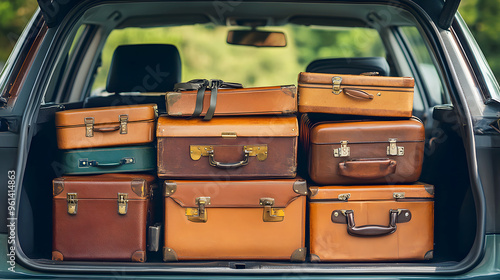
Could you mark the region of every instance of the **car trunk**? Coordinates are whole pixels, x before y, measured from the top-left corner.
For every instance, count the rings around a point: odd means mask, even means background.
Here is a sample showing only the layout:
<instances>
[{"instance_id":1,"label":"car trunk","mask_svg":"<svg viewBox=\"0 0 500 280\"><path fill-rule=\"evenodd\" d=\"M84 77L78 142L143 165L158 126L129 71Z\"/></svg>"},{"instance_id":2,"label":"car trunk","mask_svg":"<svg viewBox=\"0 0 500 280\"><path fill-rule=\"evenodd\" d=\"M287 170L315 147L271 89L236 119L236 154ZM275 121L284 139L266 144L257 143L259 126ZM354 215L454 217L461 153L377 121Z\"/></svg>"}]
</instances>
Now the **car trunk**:
<instances>
[{"instance_id":1,"label":"car trunk","mask_svg":"<svg viewBox=\"0 0 500 280\"><path fill-rule=\"evenodd\" d=\"M108 262L81 262L77 261L55 262L51 260L52 244L52 188L46 187L51 185L53 179L62 175L65 167L58 160L54 116L56 111L75 107L75 104L42 107L34 137L32 141L26 166L23 187L26 196L21 198L19 217L19 239L22 250L36 266L65 271L69 269L83 269L88 272L121 269L140 271L147 267L153 271L212 272L234 271L238 269L255 272L292 272L296 270L314 273L358 272L369 271L389 272L406 267L417 271L430 272L429 268L454 265L464 259L472 247L476 232L476 212L471 190L463 141L456 123L448 123L440 122L437 128L443 133L436 137L427 136L425 155L422 174L419 180L435 186L435 234L433 260L421 261L375 262L313 263L308 260L304 263L293 263L281 261L185 261L164 263L160 252L148 252L146 263ZM307 178L307 167L305 159L299 156L298 169L300 177ZM155 209L159 209L156 217L157 221L163 221L162 200L156 200ZM452 110L447 114L454 114ZM306 245L310 242L306 239Z\"/></svg>"}]
</instances>

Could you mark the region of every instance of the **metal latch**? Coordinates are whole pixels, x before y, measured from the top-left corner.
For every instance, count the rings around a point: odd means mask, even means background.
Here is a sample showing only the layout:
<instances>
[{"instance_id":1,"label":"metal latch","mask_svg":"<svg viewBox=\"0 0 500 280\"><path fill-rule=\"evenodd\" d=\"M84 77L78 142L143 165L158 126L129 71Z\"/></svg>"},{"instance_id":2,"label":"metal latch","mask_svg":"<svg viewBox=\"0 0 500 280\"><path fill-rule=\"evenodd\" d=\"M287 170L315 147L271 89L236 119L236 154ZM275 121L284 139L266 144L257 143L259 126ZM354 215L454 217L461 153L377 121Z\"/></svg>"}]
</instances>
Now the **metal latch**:
<instances>
[{"instance_id":1,"label":"metal latch","mask_svg":"<svg viewBox=\"0 0 500 280\"><path fill-rule=\"evenodd\" d=\"M397 144L397 140L393 138L390 138L389 141L389 145L387 148L387 155L396 156L403 156L404 154L404 147L399 146L398 148Z\"/></svg>"},{"instance_id":2,"label":"metal latch","mask_svg":"<svg viewBox=\"0 0 500 280\"><path fill-rule=\"evenodd\" d=\"M77 211L78 201L77 197L77 193L67 193L67 208L68 214L72 215L76 215Z\"/></svg>"},{"instance_id":3,"label":"metal latch","mask_svg":"<svg viewBox=\"0 0 500 280\"><path fill-rule=\"evenodd\" d=\"M206 222L208 218L206 207L207 206L211 204L211 200L210 197L199 197L195 199L195 203L199 206L196 208L186 208L185 212L185 216L186 214L188 220L192 222Z\"/></svg>"},{"instance_id":4,"label":"metal latch","mask_svg":"<svg viewBox=\"0 0 500 280\"><path fill-rule=\"evenodd\" d=\"M128 207L128 194L126 193L118 193L118 212L120 215L124 215L127 213Z\"/></svg>"},{"instance_id":5,"label":"metal latch","mask_svg":"<svg viewBox=\"0 0 500 280\"><path fill-rule=\"evenodd\" d=\"M280 222L284 220L285 213L283 208L273 208L274 202L275 202L274 198L260 198L259 204L264 207L263 212L263 221L266 222Z\"/></svg>"},{"instance_id":6,"label":"metal latch","mask_svg":"<svg viewBox=\"0 0 500 280\"><path fill-rule=\"evenodd\" d=\"M333 85L332 89L332 93L334 93L336 95L340 94L342 91L342 89L340 88L342 80L343 79L339 76L334 76L332 79L332 85Z\"/></svg>"},{"instance_id":7,"label":"metal latch","mask_svg":"<svg viewBox=\"0 0 500 280\"><path fill-rule=\"evenodd\" d=\"M127 124L128 122L128 115L119 115L120 127L120 134L127 134L128 132Z\"/></svg>"},{"instance_id":8,"label":"metal latch","mask_svg":"<svg viewBox=\"0 0 500 280\"><path fill-rule=\"evenodd\" d=\"M401 199L405 198L405 192L394 192L393 194L393 198L397 199Z\"/></svg>"},{"instance_id":9,"label":"metal latch","mask_svg":"<svg viewBox=\"0 0 500 280\"><path fill-rule=\"evenodd\" d=\"M345 193L343 194L339 194L338 196L338 200L345 201L346 201L350 198L351 194L349 193Z\"/></svg>"},{"instance_id":10,"label":"metal latch","mask_svg":"<svg viewBox=\"0 0 500 280\"><path fill-rule=\"evenodd\" d=\"M93 137L94 135L94 118L92 117L87 117L83 119L85 120L84 121L86 129L86 137Z\"/></svg>"},{"instance_id":11,"label":"metal latch","mask_svg":"<svg viewBox=\"0 0 500 280\"><path fill-rule=\"evenodd\" d=\"M347 140L342 140L341 142L340 140L341 147L339 148L334 149L334 157L349 157L350 155L350 147L347 146L348 142Z\"/></svg>"}]
</instances>

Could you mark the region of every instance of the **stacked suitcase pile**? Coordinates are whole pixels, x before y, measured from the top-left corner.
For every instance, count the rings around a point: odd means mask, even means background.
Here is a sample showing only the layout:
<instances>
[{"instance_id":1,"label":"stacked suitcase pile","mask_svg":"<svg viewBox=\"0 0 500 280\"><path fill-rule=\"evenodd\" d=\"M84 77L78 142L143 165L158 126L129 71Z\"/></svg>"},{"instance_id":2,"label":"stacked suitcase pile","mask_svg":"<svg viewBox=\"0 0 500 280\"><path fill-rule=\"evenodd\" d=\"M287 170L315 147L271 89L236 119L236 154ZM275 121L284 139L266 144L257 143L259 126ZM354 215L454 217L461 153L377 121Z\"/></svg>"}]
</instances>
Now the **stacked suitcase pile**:
<instances>
[{"instance_id":1,"label":"stacked suitcase pile","mask_svg":"<svg viewBox=\"0 0 500 280\"><path fill-rule=\"evenodd\" d=\"M309 216L311 261L363 261L420 260L433 258L433 186L416 182L421 174L425 138L423 125L417 118L411 118L414 80L410 78L366 76L360 75L337 75L310 73L300 73L299 78L299 111L307 114L301 115L301 136L308 159L308 172L311 179L316 185L310 187ZM310 113L336 114L331 116L312 117Z\"/></svg>"},{"instance_id":2,"label":"stacked suitcase pile","mask_svg":"<svg viewBox=\"0 0 500 280\"><path fill-rule=\"evenodd\" d=\"M153 222L151 197L156 185L156 176L147 173L155 170L156 165L155 156L154 137L157 115L157 108L155 104L71 110L56 113L56 120L58 147L63 151L61 160L65 171L65 177L53 179L53 245L52 260L130 260L143 263L146 259L146 227Z\"/></svg>"},{"instance_id":3,"label":"stacked suitcase pile","mask_svg":"<svg viewBox=\"0 0 500 280\"><path fill-rule=\"evenodd\" d=\"M152 224L161 220L163 227L163 258L164 262L198 260L277 260L303 262L309 256L311 261L356 261L428 259L432 257L433 237L433 187L415 182L419 178L423 157L424 133L422 124L411 116L413 89L413 79L300 73L298 95L295 86L248 88L218 80L196 80L176 85L177 90L166 94L167 114L158 117L156 127L156 146L130 146L153 142L156 114L148 113L152 105L83 109L60 112L56 118L59 148L66 150L64 162L69 166L67 176L54 179L53 229L53 260L116 260L145 262L147 249L157 251L160 227ZM309 188L305 180L297 176L297 157L299 130L296 114L297 106L302 113L300 135L310 171L302 175L311 179ZM163 188L163 209L152 210L152 195L157 181ZM309 214L305 209L309 193ZM155 169L157 177L146 173ZM156 164L150 150L156 153ZM305 235L308 220L309 236ZM320 116L309 112L329 114ZM150 238L146 240L148 225ZM345 117L355 115L367 117Z\"/></svg>"}]
</instances>

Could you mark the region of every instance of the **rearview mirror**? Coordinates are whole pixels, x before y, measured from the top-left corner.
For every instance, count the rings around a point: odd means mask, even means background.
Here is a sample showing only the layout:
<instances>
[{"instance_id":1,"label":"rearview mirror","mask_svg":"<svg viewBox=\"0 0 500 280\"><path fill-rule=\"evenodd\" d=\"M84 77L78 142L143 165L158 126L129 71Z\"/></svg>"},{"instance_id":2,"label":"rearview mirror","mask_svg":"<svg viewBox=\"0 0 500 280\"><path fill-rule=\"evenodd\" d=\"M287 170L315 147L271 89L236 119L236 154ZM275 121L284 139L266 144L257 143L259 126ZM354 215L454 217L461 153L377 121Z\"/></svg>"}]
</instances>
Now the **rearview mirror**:
<instances>
[{"instance_id":1,"label":"rearview mirror","mask_svg":"<svg viewBox=\"0 0 500 280\"><path fill-rule=\"evenodd\" d=\"M240 45L260 47L285 47L287 44L285 34L282 32L270 32L266 31L246 30L229 30L227 38L227 43L234 45Z\"/></svg>"}]
</instances>

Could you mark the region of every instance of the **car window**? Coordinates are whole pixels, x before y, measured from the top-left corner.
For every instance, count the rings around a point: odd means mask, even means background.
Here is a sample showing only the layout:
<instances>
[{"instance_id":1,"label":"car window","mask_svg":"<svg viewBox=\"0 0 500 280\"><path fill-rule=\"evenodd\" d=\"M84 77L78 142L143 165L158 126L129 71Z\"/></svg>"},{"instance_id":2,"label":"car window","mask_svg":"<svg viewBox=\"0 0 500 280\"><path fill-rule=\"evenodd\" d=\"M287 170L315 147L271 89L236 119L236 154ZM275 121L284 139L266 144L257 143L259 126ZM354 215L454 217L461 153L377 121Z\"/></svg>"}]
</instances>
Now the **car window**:
<instances>
[{"instance_id":1,"label":"car window","mask_svg":"<svg viewBox=\"0 0 500 280\"><path fill-rule=\"evenodd\" d=\"M131 44L150 44L155 43L175 45L179 49L182 63L182 81L200 78L216 78L231 82L241 83L246 87L296 83L298 73L305 71L306 67L311 61L322 58L386 56L383 44L377 31L369 28L333 28L301 26L291 24L282 27L262 28L262 30L281 31L285 33L287 38L287 46L282 48L261 48L230 45L226 43L227 32L233 28L208 24L202 25L156 28L129 28L113 30L108 37L102 52L102 66L99 70L92 88L92 95L106 95L105 89L108 72L114 50L120 45Z\"/></svg>"},{"instance_id":2,"label":"car window","mask_svg":"<svg viewBox=\"0 0 500 280\"><path fill-rule=\"evenodd\" d=\"M442 104L449 103L448 97L444 94L442 82L438 71L431 57L425 42L417 28L414 26L406 26L398 28L405 38L408 46L412 54L420 76L426 89L429 106L433 106Z\"/></svg>"}]
</instances>

